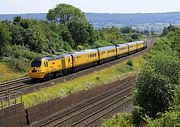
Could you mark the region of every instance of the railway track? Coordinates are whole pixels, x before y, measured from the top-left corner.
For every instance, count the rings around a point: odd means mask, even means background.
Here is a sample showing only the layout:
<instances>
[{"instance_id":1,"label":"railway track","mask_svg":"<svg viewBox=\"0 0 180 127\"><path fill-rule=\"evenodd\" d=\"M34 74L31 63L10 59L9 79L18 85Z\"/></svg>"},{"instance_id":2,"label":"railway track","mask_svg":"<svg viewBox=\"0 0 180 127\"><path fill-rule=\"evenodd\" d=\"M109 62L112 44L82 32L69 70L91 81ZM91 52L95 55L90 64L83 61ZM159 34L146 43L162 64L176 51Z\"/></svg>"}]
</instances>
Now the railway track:
<instances>
[{"instance_id":1,"label":"railway track","mask_svg":"<svg viewBox=\"0 0 180 127\"><path fill-rule=\"evenodd\" d=\"M26 77L19 79L11 81L10 81L3 83L0 84L0 98L6 98L7 96L17 94L16 97L19 95L21 95L32 92L35 90L37 91L38 90L43 87L46 87L54 85L58 83L66 82L67 81L83 76L87 74L89 74L107 67L109 67L125 60L142 54L146 52L147 51L149 51L154 43L154 40L150 39L148 40L147 41L148 47L147 49L131 55L129 56L123 57L123 58L108 62L109 63L105 63L101 65L100 65L77 72L67 75L59 77L56 78L49 81L43 82L35 82L31 81L29 77Z\"/></svg>"},{"instance_id":2,"label":"railway track","mask_svg":"<svg viewBox=\"0 0 180 127\"><path fill-rule=\"evenodd\" d=\"M28 76L20 78L13 80L12 80L2 83L0 83L0 89L7 89L9 86L10 88L12 84L14 84L25 81L30 80L30 77Z\"/></svg>"},{"instance_id":3,"label":"railway track","mask_svg":"<svg viewBox=\"0 0 180 127\"><path fill-rule=\"evenodd\" d=\"M124 83L115 88L111 90L106 92L106 93L91 99L67 111L63 112L59 115L60 114L57 114L49 119L44 119L39 125L35 124L30 126L31 127L74 127L83 127L85 124L90 125L96 121L101 118L115 109L119 108L119 106L120 106L131 100L130 98L126 99L131 95L131 91L134 85L132 82L134 81L130 81L126 83Z\"/></svg>"}]
</instances>

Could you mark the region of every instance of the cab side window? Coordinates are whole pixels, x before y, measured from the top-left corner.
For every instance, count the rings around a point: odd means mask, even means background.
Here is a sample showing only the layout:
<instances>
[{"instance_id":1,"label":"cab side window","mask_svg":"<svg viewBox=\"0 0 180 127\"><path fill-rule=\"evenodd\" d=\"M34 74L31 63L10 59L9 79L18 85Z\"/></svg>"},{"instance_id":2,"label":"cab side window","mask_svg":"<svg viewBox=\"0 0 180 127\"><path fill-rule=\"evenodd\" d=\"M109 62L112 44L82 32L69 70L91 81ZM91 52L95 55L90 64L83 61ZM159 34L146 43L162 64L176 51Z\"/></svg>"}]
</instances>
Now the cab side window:
<instances>
[{"instance_id":1,"label":"cab side window","mask_svg":"<svg viewBox=\"0 0 180 127\"><path fill-rule=\"evenodd\" d=\"M47 67L48 67L48 62L44 62L44 66Z\"/></svg>"}]
</instances>

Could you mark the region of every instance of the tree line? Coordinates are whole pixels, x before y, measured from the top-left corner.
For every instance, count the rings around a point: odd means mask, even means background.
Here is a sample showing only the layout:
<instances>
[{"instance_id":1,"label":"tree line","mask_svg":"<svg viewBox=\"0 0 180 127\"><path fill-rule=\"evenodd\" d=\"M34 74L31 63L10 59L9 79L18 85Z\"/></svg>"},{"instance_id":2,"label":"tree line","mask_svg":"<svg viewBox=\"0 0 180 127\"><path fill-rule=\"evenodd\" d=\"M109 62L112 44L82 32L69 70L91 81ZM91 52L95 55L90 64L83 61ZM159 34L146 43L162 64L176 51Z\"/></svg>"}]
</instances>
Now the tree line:
<instances>
[{"instance_id":1,"label":"tree line","mask_svg":"<svg viewBox=\"0 0 180 127\"><path fill-rule=\"evenodd\" d=\"M141 37L141 33L135 31L131 28L127 27L121 29L114 27L105 28L97 30L94 29L91 23L87 21L84 13L79 9L71 5L63 4L59 4L54 8L49 10L47 17L47 21L42 21L31 19L25 19L19 16L14 17L13 21L0 21L0 53L1 61L6 63L12 67L13 63L17 63L12 68L18 71L26 71L29 61L36 57L50 55L54 54L58 54L91 48L96 48L102 46L113 45L118 43L122 43L139 39Z\"/></svg>"}]
</instances>

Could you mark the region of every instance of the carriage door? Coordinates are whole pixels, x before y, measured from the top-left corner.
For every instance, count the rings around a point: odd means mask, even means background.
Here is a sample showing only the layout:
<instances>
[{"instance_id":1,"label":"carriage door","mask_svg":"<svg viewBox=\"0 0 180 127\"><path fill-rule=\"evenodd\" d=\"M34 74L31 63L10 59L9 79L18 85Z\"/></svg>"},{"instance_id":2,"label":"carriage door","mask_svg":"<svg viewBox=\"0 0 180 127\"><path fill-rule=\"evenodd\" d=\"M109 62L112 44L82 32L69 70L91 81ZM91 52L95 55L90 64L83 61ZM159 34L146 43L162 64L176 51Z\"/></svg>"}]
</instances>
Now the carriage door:
<instances>
[{"instance_id":1,"label":"carriage door","mask_svg":"<svg viewBox=\"0 0 180 127\"><path fill-rule=\"evenodd\" d=\"M62 69L65 69L66 67L65 63L65 59L62 59L61 61Z\"/></svg>"}]
</instances>

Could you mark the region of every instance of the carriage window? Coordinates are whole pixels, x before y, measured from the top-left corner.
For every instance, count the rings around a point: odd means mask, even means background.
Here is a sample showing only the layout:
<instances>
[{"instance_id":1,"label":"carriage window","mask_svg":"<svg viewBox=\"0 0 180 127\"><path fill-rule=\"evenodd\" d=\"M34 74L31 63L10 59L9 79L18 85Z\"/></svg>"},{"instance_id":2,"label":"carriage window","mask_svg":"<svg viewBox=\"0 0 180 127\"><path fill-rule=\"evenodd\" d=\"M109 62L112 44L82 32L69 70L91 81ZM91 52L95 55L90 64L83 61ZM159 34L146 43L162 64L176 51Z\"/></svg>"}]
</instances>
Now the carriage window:
<instances>
[{"instance_id":1,"label":"carriage window","mask_svg":"<svg viewBox=\"0 0 180 127\"><path fill-rule=\"evenodd\" d=\"M95 54L90 54L89 57L95 57L97 55Z\"/></svg>"},{"instance_id":2,"label":"carriage window","mask_svg":"<svg viewBox=\"0 0 180 127\"><path fill-rule=\"evenodd\" d=\"M111 53L115 51L116 50L110 50L106 52Z\"/></svg>"},{"instance_id":3,"label":"carriage window","mask_svg":"<svg viewBox=\"0 0 180 127\"><path fill-rule=\"evenodd\" d=\"M127 48L124 47L122 48L118 49L120 50L125 50Z\"/></svg>"}]
</instances>

